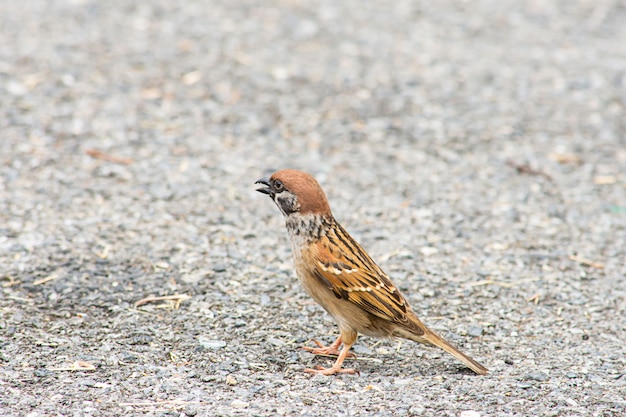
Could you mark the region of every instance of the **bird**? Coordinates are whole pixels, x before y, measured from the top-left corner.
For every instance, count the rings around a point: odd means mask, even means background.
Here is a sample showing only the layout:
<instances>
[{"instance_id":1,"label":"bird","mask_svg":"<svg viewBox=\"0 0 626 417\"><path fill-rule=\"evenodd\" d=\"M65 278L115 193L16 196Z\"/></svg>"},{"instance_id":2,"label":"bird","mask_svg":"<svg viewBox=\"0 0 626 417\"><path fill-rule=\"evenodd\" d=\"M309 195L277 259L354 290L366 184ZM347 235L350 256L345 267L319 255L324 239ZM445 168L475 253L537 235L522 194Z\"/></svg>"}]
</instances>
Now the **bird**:
<instances>
[{"instance_id":1,"label":"bird","mask_svg":"<svg viewBox=\"0 0 626 417\"><path fill-rule=\"evenodd\" d=\"M316 355L338 356L335 362L329 369L317 365L314 369L304 369L308 373L325 375L344 374L358 374L358 370L342 367L345 358L356 356L349 351L356 341L359 334L381 338L404 338L423 344L438 347L451 354L477 374L486 376L488 369L458 349L424 324L417 316L397 287L361 246L334 218L325 193L314 177L307 173L292 169L284 169L257 180L254 184L263 184L256 191L268 195L275 203L283 214L292 249L297 277L308 294L332 317L339 327L339 337L328 347L315 340L316 348L305 346L304 349Z\"/></svg>"}]
</instances>

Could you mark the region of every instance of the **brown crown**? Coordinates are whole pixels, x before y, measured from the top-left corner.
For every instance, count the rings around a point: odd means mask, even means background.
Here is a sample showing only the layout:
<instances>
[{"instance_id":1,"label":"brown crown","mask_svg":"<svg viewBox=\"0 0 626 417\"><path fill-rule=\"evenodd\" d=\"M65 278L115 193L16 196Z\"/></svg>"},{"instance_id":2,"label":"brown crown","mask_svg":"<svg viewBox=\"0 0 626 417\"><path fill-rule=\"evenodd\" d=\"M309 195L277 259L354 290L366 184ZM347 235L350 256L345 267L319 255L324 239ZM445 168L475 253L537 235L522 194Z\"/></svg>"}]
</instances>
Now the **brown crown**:
<instances>
[{"instance_id":1,"label":"brown crown","mask_svg":"<svg viewBox=\"0 0 626 417\"><path fill-rule=\"evenodd\" d=\"M302 171L286 169L273 173L270 180L280 180L284 184L285 188L297 197L300 208L300 213L305 214L309 213L327 215L331 215L331 211L325 193L317 181L310 175Z\"/></svg>"}]
</instances>

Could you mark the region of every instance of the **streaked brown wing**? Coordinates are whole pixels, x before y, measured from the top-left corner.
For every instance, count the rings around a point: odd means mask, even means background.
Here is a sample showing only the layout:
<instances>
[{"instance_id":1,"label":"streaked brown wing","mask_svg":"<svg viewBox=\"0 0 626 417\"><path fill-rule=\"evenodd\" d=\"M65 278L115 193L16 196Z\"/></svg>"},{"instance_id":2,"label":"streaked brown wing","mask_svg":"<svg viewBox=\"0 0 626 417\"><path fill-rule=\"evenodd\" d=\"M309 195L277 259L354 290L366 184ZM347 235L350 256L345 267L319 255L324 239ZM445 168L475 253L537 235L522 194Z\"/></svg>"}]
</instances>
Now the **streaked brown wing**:
<instances>
[{"instance_id":1,"label":"streaked brown wing","mask_svg":"<svg viewBox=\"0 0 626 417\"><path fill-rule=\"evenodd\" d=\"M314 273L316 277L332 290L337 297L347 300L359 306L369 313L382 319L401 325L421 334L423 330L411 319L413 315L405 299L388 277L359 245L339 224L313 244L311 256L310 265L314 265Z\"/></svg>"}]
</instances>

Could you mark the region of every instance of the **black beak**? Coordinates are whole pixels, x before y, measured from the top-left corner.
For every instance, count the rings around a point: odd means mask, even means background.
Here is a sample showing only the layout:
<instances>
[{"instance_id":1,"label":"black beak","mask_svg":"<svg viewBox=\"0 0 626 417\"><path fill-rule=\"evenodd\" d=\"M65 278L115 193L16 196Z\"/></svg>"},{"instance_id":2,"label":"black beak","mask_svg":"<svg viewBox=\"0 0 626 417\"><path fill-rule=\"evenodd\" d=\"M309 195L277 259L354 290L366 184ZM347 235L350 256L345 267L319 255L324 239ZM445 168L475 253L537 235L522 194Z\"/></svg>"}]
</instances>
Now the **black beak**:
<instances>
[{"instance_id":1,"label":"black beak","mask_svg":"<svg viewBox=\"0 0 626 417\"><path fill-rule=\"evenodd\" d=\"M263 177L255 182L255 184L259 184L259 183L264 185L268 187L266 188L259 188L255 190L261 193L266 194L267 194L271 196L273 192L270 186L270 182L268 177Z\"/></svg>"}]
</instances>

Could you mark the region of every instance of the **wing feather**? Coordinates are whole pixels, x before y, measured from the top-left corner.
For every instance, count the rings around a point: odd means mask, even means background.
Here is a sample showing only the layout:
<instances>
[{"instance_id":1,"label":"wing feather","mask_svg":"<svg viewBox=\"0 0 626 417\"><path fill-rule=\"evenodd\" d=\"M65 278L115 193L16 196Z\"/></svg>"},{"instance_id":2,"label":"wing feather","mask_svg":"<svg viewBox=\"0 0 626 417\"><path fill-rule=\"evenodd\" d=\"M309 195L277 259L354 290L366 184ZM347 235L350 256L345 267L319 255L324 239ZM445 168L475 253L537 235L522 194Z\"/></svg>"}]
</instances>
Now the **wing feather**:
<instances>
[{"instance_id":1,"label":"wing feather","mask_svg":"<svg viewBox=\"0 0 626 417\"><path fill-rule=\"evenodd\" d=\"M416 325L411 319L413 315L405 299L388 277L360 246L337 222L335 227L330 229L326 235L322 236L313 245L309 264L314 268L314 275L338 297L352 302L374 316L403 326L414 332L423 333L421 327Z\"/></svg>"}]
</instances>

